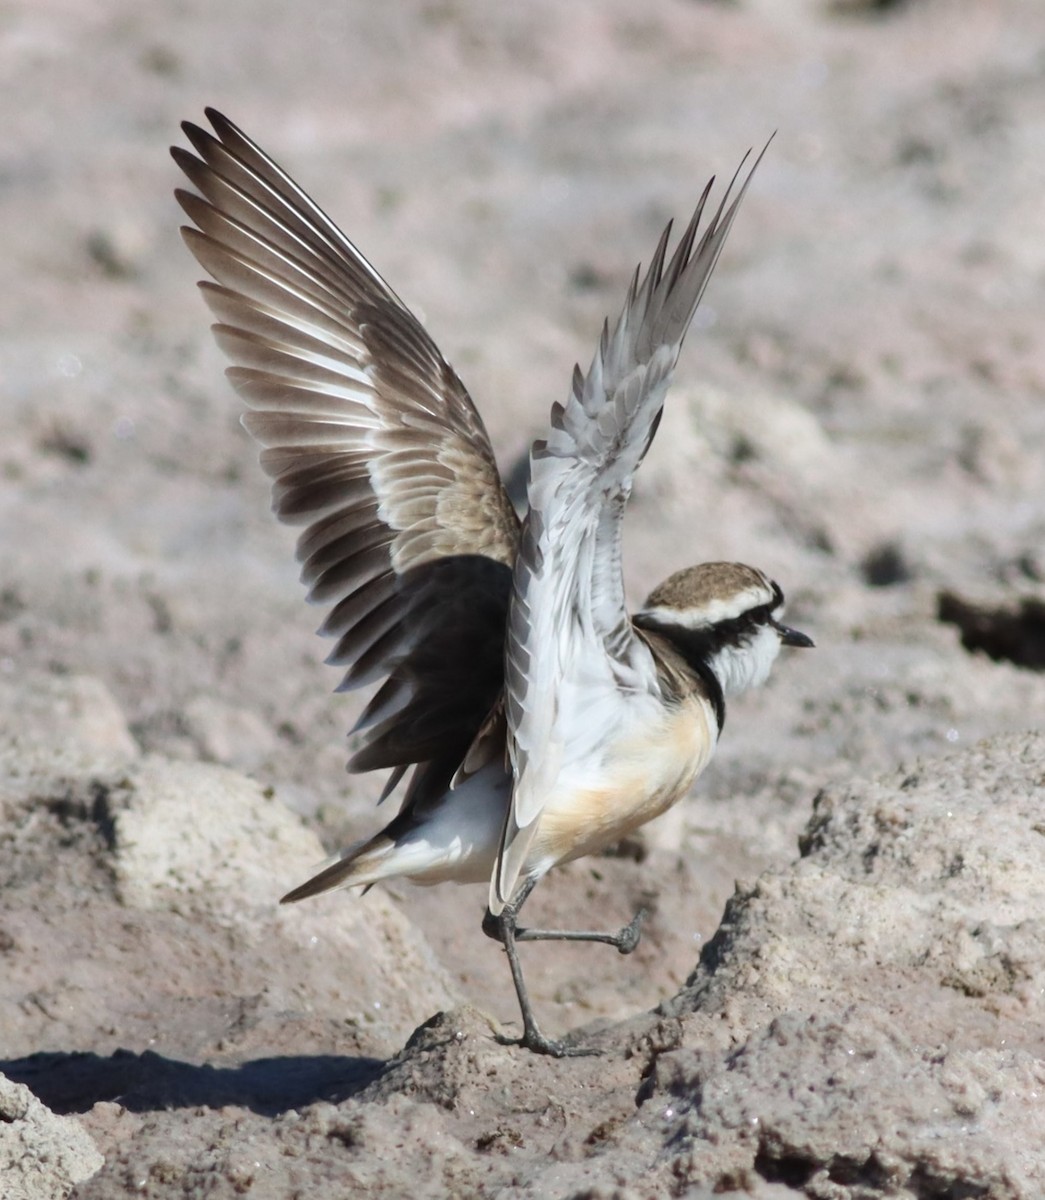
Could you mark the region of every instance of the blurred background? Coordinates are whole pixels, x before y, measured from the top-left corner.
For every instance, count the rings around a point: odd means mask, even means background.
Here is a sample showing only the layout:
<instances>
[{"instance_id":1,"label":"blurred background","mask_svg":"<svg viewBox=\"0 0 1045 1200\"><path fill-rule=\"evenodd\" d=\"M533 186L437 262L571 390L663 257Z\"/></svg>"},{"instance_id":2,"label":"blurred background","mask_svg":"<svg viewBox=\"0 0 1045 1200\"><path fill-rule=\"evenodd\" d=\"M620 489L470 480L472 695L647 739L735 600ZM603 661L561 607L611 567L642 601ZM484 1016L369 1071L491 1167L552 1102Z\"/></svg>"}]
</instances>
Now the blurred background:
<instances>
[{"instance_id":1,"label":"blurred background","mask_svg":"<svg viewBox=\"0 0 1045 1200\"><path fill-rule=\"evenodd\" d=\"M506 473L518 470L577 361L588 364L600 329L669 217L686 220L708 176L731 177L744 152L777 134L752 186L686 348L659 438L639 479L629 521L627 574L634 603L673 569L704 559L732 557L765 567L788 593L792 622L817 638L818 650L783 663L766 690L733 708L720 753L694 799L619 862L570 866L548 892L599 912L599 879L618 871L623 920L651 879L677 878L677 932L663 932L656 985L664 995L684 977L736 877L790 857L817 786L963 747L988 733L1041 723L1045 549L1045 7L1035 0L911 0L907 3L656 0L315 2L32 0L0 9L0 223L0 681L14 699L42 676L86 674L102 682L144 752L225 764L256 776L335 844L373 829L380 781L345 776L346 736L361 699L338 695L295 579L292 535L269 517L267 490L194 287L198 269L180 243L169 144L214 104L264 147L342 227L427 325L474 395ZM443 949L482 910L479 893L418 894L392 889ZM607 991L606 1012L636 998Z\"/></svg>"}]
</instances>

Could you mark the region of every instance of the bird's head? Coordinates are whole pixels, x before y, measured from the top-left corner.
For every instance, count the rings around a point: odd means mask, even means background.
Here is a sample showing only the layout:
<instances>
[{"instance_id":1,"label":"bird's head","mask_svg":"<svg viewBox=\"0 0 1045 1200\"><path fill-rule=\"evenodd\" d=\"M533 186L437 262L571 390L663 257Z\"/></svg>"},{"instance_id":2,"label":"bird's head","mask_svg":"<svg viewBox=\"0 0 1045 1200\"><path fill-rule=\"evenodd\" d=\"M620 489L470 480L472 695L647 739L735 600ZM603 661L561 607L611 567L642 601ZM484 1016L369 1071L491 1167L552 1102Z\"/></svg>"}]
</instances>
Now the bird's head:
<instances>
[{"instance_id":1,"label":"bird's head","mask_svg":"<svg viewBox=\"0 0 1045 1200\"><path fill-rule=\"evenodd\" d=\"M781 646L813 647L810 637L781 623L784 601L782 590L760 570L738 563L704 563L678 572L654 589L634 619L636 625L664 636L689 660L699 659L716 677L725 696L736 695L765 681Z\"/></svg>"}]
</instances>

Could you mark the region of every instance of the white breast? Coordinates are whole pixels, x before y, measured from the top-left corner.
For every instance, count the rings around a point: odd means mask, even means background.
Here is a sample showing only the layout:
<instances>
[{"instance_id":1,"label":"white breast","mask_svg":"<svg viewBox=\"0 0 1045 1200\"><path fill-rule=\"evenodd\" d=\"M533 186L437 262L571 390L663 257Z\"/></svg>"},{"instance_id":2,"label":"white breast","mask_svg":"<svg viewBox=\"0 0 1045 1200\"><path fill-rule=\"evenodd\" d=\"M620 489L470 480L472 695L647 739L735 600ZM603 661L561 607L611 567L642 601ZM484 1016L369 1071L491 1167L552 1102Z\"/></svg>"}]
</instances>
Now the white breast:
<instances>
[{"instance_id":1,"label":"white breast","mask_svg":"<svg viewBox=\"0 0 1045 1200\"><path fill-rule=\"evenodd\" d=\"M717 725L710 707L702 697L694 697L675 709L665 709L660 702L642 705L642 718L585 762L574 763L563 772L546 801L526 864L525 873L544 874L552 865L602 850L668 809L685 794L709 761L716 743Z\"/></svg>"}]
</instances>

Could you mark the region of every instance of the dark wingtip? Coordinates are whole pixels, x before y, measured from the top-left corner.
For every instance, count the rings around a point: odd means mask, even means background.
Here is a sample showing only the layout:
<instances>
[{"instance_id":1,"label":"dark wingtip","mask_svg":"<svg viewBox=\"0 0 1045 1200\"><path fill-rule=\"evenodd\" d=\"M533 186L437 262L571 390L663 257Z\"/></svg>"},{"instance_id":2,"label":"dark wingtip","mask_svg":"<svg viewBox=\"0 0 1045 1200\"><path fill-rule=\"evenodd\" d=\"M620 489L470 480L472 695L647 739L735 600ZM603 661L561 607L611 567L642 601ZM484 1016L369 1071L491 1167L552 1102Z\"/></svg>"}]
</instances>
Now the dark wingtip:
<instances>
[{"instance_id":1,"label":"dark wingtip","mask_svg":"<svg viewBox=\"0 0 1045 1200\"><path fill-rule=\"evenodd\" d=\"M186 120L180 123L181 130L192 143L196 144L197 140L211 136L208 132L193 122Z\"/></svg>"}]
</instances>

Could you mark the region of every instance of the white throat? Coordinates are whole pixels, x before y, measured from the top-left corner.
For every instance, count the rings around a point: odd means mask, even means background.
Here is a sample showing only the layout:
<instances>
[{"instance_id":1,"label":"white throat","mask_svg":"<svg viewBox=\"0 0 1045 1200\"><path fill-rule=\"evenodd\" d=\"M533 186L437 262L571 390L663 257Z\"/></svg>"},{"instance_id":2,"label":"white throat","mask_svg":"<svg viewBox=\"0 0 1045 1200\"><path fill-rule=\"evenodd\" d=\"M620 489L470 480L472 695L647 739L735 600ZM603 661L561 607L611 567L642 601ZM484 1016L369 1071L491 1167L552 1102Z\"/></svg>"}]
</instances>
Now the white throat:
<instances>
[{"instance_id":1,"label":"white throat","mask_svg":"<svg viewBox=\"0 0 1045 1200\"><path fill-rule=\"evenodd\" d=\"M764 683L779 652L781 644L779 635L772 625L766 625L759 628L753 640L745 646L725 645L710 658L709 665L719 682L726 697L734 696Z\"/></svg>"}]
</instances>

